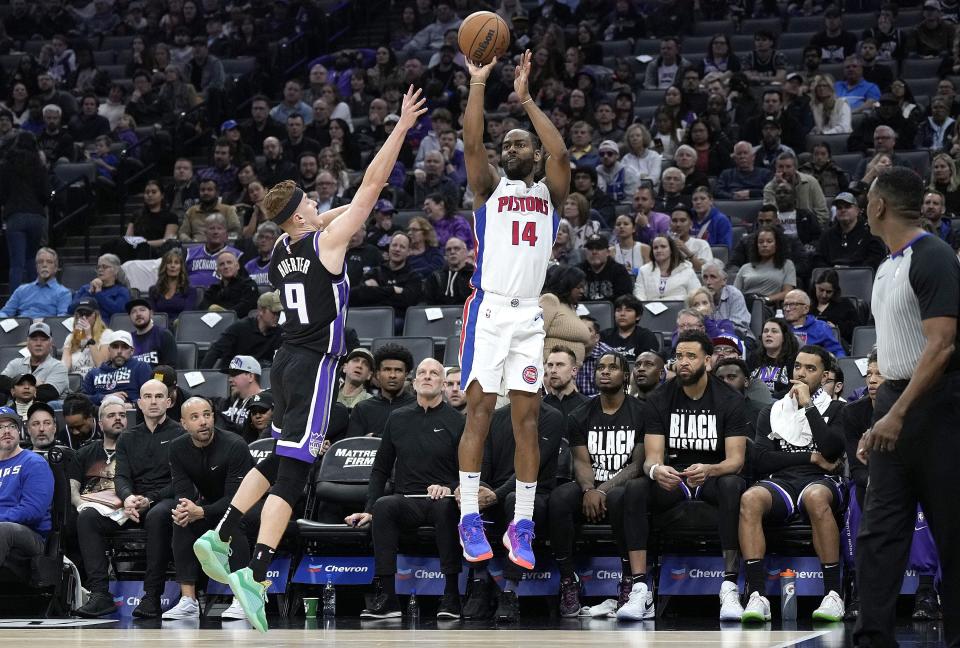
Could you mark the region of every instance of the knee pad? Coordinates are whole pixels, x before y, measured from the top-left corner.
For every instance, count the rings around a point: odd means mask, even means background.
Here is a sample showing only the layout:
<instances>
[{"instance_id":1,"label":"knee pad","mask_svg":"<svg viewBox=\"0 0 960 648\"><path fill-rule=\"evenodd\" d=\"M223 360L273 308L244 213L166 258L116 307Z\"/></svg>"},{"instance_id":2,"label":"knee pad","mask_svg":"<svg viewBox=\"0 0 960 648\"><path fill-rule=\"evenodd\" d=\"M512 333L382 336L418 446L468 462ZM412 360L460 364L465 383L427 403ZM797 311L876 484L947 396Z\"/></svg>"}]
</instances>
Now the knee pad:
<instances>
[{"instance_id":1,"label":"knee pad","mask_svg":"<svg viewBox=\"0 0 960 648\"><path fill-rule=\"evenodd\" d=\"M289 457L278 457L276 477L270 490L271 494L281 498L293 508L303 493L312 465Z\"/></svg>"}]
</instances>

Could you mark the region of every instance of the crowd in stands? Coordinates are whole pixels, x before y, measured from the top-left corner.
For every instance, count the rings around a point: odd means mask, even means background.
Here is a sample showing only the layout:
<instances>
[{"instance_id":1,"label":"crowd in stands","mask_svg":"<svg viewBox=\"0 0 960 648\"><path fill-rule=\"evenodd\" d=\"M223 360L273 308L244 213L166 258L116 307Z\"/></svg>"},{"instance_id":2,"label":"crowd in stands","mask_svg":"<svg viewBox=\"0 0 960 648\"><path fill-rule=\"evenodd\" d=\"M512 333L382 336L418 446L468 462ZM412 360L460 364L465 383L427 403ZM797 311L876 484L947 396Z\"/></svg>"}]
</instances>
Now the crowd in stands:
<instances>
[{"instance_id":1,"label":"crowd in stands","mask_svg":"<svg viewBox=\"0 0 960 648\"><path fill-rule=\"evenodd\" d=\"M272 396L260 386L281 340L281 303L266 274L280 232L259 206L272 184L293 179L326 211L350 202L367 162L397 124L400 98L409 84L424 88L430 111L411 132L368 223L353 236L346 260L351 306L391 306L398 335L409 307L462 305L470 295L477 242L460 132L469 79L455 37L462 18L478 9L493 9L512 27L512 44L485 89L487 160L500 169L500 141L510 129L531 127L513 87L514 55L532 49L531 94L564 136L573 166L570 196L556 208L560 221L541 301L546 331L544 416L573 449L575 475L537 513L561 516L544 526L561 567L562 614L580 609L569 546L557 524L605 519L596 500L610 492L609 520L620 535L624 514L618 469L640 460L635 482L667 480L632 453L644 435L664 435L642 403L676 391L679 364L704 367L718 410L736 410L721 437L765 440L776 404L798 399L794 380L809 382L802 404L814 402L824 426L804 448L805 460L838 479L845 441L864 432L827 408L843 401L839 359L851 352L856 327L870 325L869 293L841 294L843 267L876 269L889 251L870 231L863 210L870 182L887 166L908 166L924 179L923 226L958 249L960 122L960 7L951 1L846 4L699 1L581 0L574 9L560 1L423 0L395 6L386 43L373 47L320 53L287 78L263 82L260 68L233 79L222 62L260 55L263 43L304 31L316 12L311 2L230 4L194 0L62 2L13 0L0 29L0 51L18 58L0 73L0 195L10 262L10 294L0 318L30 317L26 352L2 368L7 420L21 424L17 441L41 451L55 443L73 449L81 494L114 489L100 469L116 455L116 494L133 521L151 530L148 548L173 531L146 511L174 496L169 465L146 467L126 458L120 416L138 417L137 429L200 440L215 425L250 442L269 436ZM123 182L123 160L138 157L143 125L179 141L183 127L208 134L199 149L179 152L135 188L143 207L124 224L124 234L103 246L90 282L71 290L58 283L59 255L47 242L46 208L58 164L89 160L110 187ZM354 436L382 437L392 451L375 465L380 477L412 451L392 438L412 405L443 401L463 412L458 370L415 363L402 344L365 350L353 334L327 443ZM192 366L180 366L173 334L179 319L198 310L237 317ZM106 592L102 545L83 541L115 530L87 508L78 517L82 564L96 595ZM229 372L232 395L204 406L194 403L175 370L199 368ZM408 475L396 490L456 485L455 445L431 448L437 471ZM609 410L637 442L600 458L587 448L615 446L599 428ZM656 302L681 302L673 331L650 331L639 322ZM113 52L123 78L98 70L98 45L103 37L130 37L130 49ZM354 522L400 519L372 481L370 499ZM621 608L645 567L619 534L625 560ZM435 518L445 574L461 568L450 556L449 510ZM148 600L170 547L149 551ZM195 599L195 568L176 565L185 599ZM69 317L70 333L58 349L48 318ZM614 321L602 324L588 313L589 302L609 302ZM917 614L931 615L937 600L924 579ZM64 419L52 438L36 432L53 412ZM495 494L513 468L496 466L488 490ZM722 456L721 461L739 474L745 449ZM736 550L736 529L721 528L723 551ZM871 399L881 378L871 363L869 389L855 395ZM237 487L232 482L202 496L219 502ZM469 614L486 615L489 601L474 597ZM118 316L129 315L133 330L109 328ZM377 576L392 576L390 561L378 556ZM181 511L183 527L195 521L192 500ZM556 482L556 465L543 467L545 483ZM834 593L856 603L830 576ZM23 53L22 45L40 41L39 52ZM825 574L840 559L824 554ZM791 26L795 20L811 27L807 36ZM195 122L178 118L202 106ZM395 596L373 611L392 611ZM725 586L723 608L735 607ZM691 356L673 358L683 343Z\"/></svg>"}]
</instances>

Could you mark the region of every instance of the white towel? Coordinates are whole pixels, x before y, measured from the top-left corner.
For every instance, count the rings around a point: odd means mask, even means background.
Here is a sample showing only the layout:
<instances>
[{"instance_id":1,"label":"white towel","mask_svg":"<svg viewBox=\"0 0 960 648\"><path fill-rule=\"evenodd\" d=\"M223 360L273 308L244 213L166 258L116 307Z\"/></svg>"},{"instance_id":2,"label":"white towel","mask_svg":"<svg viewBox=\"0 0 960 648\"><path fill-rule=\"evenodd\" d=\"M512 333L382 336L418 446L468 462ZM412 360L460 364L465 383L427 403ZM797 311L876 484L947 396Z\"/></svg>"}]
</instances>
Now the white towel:
<instances>
[{"instance_id":1,"label":"white towel","mask_svg":"<svg viewBox=\"0 0 960 648\"><path fill-rule=\"evenodd\" d=\"M796 447L806 447L813 441L812 431L806 418L804 410L799 407L797 402L790 394L777 401L772 405L770 417L771 431L768 438L775 439L781 439ZM811 399L821 416L831 404L832 400L822 389L817 391Z\"/></svg>"}]
</instances>

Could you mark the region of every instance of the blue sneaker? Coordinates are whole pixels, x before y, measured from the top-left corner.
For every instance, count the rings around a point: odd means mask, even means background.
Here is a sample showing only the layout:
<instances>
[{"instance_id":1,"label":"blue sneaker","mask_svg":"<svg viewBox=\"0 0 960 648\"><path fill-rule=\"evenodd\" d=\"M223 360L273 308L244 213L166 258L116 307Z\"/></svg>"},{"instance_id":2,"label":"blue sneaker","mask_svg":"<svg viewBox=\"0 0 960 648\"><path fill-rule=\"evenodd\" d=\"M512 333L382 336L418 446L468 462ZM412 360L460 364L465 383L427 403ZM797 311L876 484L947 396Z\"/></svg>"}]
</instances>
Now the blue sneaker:
<instances>
[{"instance_id":1,"label":"blue sneaker","mask_svg":"<svg viewBox=\"0 0 960 648\"><path fill-rule=\"evenodd\" d=\"M532 542L535 536L534 531L534 524L532 520L523 519L511 522L503 538L503 544L509 553L509 559L518 566L530 570L534 569L535 557L532 547Z\"/></svg>"},{"instance_id":2,"label":"blue sneaker","mask_svg":"<svg viewBox=\"0 0 960 648\"><path fill-rule=\"evenodd\" d=\"M480 513L472 513L463 517L458 527L460 542L463 549L464 558L469 562L479 562L493 558L493 553L489 543L486 538Z\"/></svg>"}]
</instances>

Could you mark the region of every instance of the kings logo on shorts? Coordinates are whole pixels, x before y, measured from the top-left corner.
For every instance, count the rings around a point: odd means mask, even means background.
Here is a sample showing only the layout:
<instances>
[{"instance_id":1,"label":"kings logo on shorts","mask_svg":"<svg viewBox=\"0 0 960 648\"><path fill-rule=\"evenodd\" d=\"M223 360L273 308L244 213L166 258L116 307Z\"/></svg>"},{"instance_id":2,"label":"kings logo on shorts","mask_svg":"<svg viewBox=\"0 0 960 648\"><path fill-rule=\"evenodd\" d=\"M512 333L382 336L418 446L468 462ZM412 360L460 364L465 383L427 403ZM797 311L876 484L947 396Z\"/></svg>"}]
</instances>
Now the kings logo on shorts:
<instances>
[{"instance_id":1,"label":"kings logo on shorts","mask_svg":"<svg viewBox=\"0 0 960 648\"><path fill-rule=\"evenodd\" d=\"M532 385L536 383L538 376L538 370L535 366L531 365L523 369L522 376L525 382Z\"/></svg>"}]
</instances>

